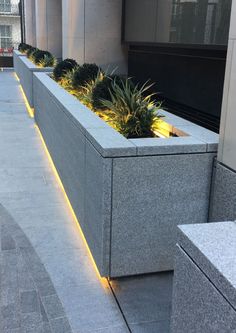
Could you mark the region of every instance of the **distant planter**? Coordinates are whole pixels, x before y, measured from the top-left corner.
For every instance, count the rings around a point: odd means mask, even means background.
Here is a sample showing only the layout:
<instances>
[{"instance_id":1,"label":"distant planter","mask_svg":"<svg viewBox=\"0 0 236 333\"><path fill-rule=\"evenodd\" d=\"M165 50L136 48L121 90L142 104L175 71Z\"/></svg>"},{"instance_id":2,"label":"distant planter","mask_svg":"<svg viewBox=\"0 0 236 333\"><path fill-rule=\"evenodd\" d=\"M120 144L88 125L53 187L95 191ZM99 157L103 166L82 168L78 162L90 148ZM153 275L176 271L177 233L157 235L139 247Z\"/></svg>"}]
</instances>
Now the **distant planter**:
<instances>
[{"instance_id":1,"label":"distant planter","mask_svg":"<svg viewBox=\"0 0 236 333\"><path fill-rule=\"evenodd\" d=\"M127 139L113 129L95 114L62 88L45 73L34 73L34 93L35 119L40 129L78 219L101 275L112 277L172 270L175 244L178 224L207 223L212 167L218 144L218 135L169 113L162 111L166 116L164 126L180 137L163 138Z\"/></svg>"},{"instance_id":2,"label":"distant planter","mask_svg":"<svg viewBox=\"0 0 236 333\"><path fill-rule=\"evenodd\" d=\"M14 65L15 71L17 74L20 80L20 82L26 96L30 106L32 108L34 107L33 94L33 73L36 72L52 72L53 68L51 67L44 68L40 67L38 67L29 60L25 55L18 51L14 51Z\"/></svg>"},{"instance_id":3,"label":"distant planter","mask_svg":"<svg viewBox=\"0 0 236 333\"><path fill-rule=\"evenodd\" d=\"M20 77L20 73L21 65L20 67L21 61L20 63L19 57L25 56L23 57L27 56L26 55L17 50L13 50L13 59L14 69L18 77Z\"/></svg>"}]
</instances>

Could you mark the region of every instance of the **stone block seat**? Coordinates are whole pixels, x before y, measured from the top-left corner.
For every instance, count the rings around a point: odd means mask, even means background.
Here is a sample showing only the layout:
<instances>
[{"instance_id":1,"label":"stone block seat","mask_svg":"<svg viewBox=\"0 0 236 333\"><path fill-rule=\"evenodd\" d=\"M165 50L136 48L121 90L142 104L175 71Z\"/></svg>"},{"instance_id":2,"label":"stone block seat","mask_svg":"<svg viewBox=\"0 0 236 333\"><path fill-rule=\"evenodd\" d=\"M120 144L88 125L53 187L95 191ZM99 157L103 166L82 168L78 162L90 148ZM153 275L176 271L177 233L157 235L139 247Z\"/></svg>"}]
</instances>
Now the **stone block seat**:
<instances>
[{"instance_id":1,"label":"stone block seat","mask_svg":"<svg viewBox=\"0 0 236 333\"><path fill-rule=\"evenodd\" d=\"M232 333L236 332L236 222L224 222L222 223L213 223L194 225L186 225L179 227L179 234L175 267L174 287L173 292L172 333Z\"/></svg>"}]
</instances>

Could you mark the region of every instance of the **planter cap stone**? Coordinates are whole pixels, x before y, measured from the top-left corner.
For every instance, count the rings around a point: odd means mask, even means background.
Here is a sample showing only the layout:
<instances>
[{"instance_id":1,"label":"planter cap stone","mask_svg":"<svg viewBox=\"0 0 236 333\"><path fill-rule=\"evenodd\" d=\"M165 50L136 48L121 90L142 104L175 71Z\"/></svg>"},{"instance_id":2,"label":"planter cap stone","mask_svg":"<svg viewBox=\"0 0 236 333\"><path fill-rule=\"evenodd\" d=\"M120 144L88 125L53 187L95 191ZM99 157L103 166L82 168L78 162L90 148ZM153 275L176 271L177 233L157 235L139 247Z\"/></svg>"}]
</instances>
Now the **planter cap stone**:
<instances>
[{"instance_id":1,"label":"planter cap stone","mask_svg":"<svg viewBox=\"0 0 236 333\"><path fill-rule=\"evenodd\" d=\"M51 67L38 67L26 57L25 57L21 59L22 61L27 67L30 71L37 72L52 72L53 70L53 68Z\"/></svg>"},{"instance_id":2,"label":"planter cap stone","mask_svg":"<svg viewBox=\"0 0 236 333\"><path fill-rule=\"evenodd\" d=\"M26 58L26 54L24 54L18 50L13 50L13 53L18 56L25 56Z\"/></svg>"},{"instance_id":3,"label":"planter cap stone","mask_svg":"<svg viewBox=\"0 0 236 333\"><path fill-rule=\"evenodd\" d=\"M195 263L230 304L236 309L236 222L223 222L219 223L211 223L179 226L179 234L178 243L181 247Z\"/></svg>"}]
</instances>

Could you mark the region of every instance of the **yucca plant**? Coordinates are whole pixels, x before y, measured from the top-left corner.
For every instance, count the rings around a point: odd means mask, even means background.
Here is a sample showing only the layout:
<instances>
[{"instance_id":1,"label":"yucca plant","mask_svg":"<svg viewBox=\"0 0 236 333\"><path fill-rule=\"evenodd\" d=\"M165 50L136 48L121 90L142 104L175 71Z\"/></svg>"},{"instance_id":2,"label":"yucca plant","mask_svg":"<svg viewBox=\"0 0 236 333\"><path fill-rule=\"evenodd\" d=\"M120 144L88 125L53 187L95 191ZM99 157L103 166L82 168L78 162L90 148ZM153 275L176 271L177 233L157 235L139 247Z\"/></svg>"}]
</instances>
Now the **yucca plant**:
<instances>
[{"instance_id":1,"label":"yucca plant","mask_svg":"<svg viewBox=\"0 0 236 333\"><path fill-rule=\"evenodd\" d=\"M92 80L88 81L85 85L80 87L80 89L76 89L76 93L75 94L76 96L80 101L91 109L93 109L93 92L97 85L104 80L104 76L105 74L100 70L99 70L96 77Z\"/></svg>"},{"instance_id":2,"label":"yucca plant","mask_svg":"<svg viewBox=\"0 0 236 333\"><path fill-rule=\"evenodd\" d=\"M73 86L72 83L72 79L73 81L74 74L77 69L78 66L74 68L66 73L64 75L60 81L59 82L60 85L69 92L73 95L77 96L76 95L76 91Z\"/></svg>"},{"instance_id":3,"label":"yucca plant","mask_svg":"<svg viewBox=\"0 0 236 333\"><path fill-rule=\"evenodd\" d=\"M57 62L56 58L55 57L51 55L45 54L41 60L37 63L39 67L52 67L56 66Z\"/></svg>"},{"instance_id":4,"label":"yucca plant","mask_svg":"<svg viewBox=\"0 0 236 333\"><path fill-rule=\"evenodd\" d=\"M108 121L111 125L127 138L137 138L154 137L155 135L154 130L157 129L160 118L158 114L158 110L161 106L161 102L156 104L153 100L153 94L146 95L148 90L153 86L146 83L140 87L132 84L130 79L127 79L120 84L118 84L114 81L110 90L111 100L102 100L102 103L106 109L104 112L109 120Z\"/></svg>"},{"instance_id":5,"label":"yucca plant","mask_svg":"<svg viewBox=\"0 0 236 333\"><path fill-rule=\"evenodd\" d=\"M113 81L116 81L116 84L121 85L121 82L125 81L124 80L124 79L117 75L104 75L103 79L97 82L92 92L92 97L91 101L92 107L95 111L99 111L107 108L102 104L102 100L110 100L111 102L111 97L110 90L112 89Z\"/></svg>"}]
</instances>

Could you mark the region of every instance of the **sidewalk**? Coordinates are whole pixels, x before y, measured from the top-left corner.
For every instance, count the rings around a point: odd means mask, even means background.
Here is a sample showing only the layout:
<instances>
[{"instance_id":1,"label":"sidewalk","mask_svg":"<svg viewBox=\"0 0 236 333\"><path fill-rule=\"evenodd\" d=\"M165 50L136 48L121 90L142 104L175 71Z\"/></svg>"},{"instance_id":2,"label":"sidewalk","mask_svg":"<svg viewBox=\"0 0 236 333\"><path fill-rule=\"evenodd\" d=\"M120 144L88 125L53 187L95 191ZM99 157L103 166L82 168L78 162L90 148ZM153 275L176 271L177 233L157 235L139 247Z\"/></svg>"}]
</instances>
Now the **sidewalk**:
<instances>
[{"instance_id":1,"label":"sidewalk","mask_svg":"<svg viewBox=\"0 0 236 333\"><path fill-rule=\"evenodd\" d=\"M51 168L33 121L28 115L20 89L19 85L12 71L0 72L0 157L1 161L0 168L0 202L17 223L30 241L45 267L54 285L56 291L61 301L73 332L78 333L113 332L127 332L126 326L118 306L106 280L100 280L89 257L79 231Z\"/></svg>"},{"instance_id":2,"label":"sidewalk","mask_svg":"<svg viewBox=\"0 0 236 333\"><path fill-rule=\"evenodd\" d=\"M9 293L0 298L1 306L1 315L6 319L1 321L5 325L1 332L6 333L46 333L50 332L61 333L119 333L169 333L169 323L171 307L172 273L156 274L108 281L99 277L80 233L78 226L66 201L62 190L54 174L33 119L29 117L19 85L13 71L0 72L0 214L2 246L0 256L2 261L11 251L15 261L19 261L23 258L27 267L27 275L33 276L34 286L30 285L22 290L19 281L8 279L9 283L8 287ZM42 309L35 305L35 298L40 299L46 296L52 296L49 307L45 306L45 311L50 325L45 326ZM27 292L25 300L26 312L21 305L14 309L14 301L10 296L12 287L18 295ZM3 225L7 220L21 234L20 243L9 232ZM43 266L44 279L40 283L40 291L33 271ZM25 246L37 263L36 268L24 255ZM13 269L13 266L7 267L9 275ZM35 312L31 311L30 304L34 304ZM10 326L8 331L6 323L15 323ZM22 238L28 245L22 245ZM51 310L55 309L52 317ZM2 282L0 290L3 291ZM2 270L1 274L7 273ZM14 314L18 317L16 321Z\"/></svg>"}]
</instances>

